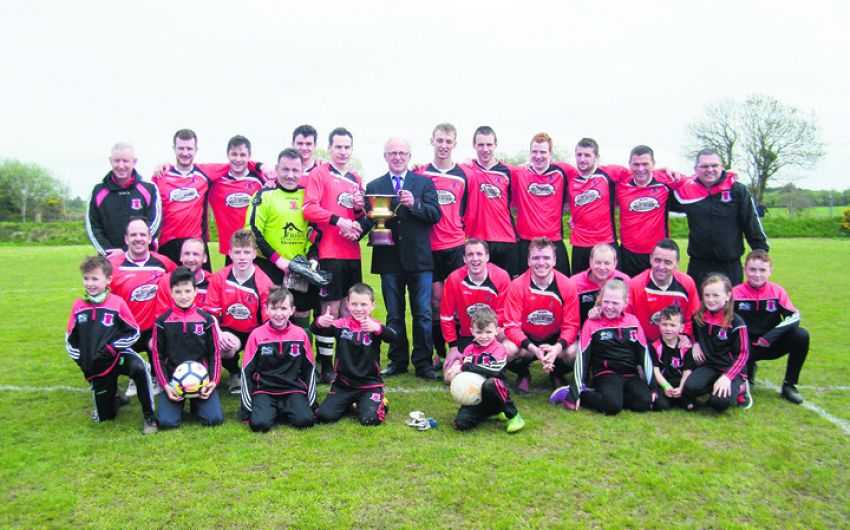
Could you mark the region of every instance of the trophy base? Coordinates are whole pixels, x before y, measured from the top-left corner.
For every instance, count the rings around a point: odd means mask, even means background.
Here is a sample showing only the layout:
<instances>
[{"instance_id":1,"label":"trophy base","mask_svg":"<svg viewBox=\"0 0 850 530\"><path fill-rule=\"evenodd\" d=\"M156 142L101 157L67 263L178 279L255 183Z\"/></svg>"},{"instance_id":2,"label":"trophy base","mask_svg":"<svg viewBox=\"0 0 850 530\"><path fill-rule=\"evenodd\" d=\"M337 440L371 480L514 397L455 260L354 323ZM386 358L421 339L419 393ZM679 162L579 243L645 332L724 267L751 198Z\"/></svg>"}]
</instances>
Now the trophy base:
<instances>
[{"instance_id":1,"label":"trophy base","mask_svg":"<svg viewBox=\"0 0 850 530\"><path fill-rule=\"evenodd\" d=\"M369 235L369 246L394 246L395 244L393 240L391 230L387 229L379 230L381 229L374 229Z\"/></svg>"}]
</instances>

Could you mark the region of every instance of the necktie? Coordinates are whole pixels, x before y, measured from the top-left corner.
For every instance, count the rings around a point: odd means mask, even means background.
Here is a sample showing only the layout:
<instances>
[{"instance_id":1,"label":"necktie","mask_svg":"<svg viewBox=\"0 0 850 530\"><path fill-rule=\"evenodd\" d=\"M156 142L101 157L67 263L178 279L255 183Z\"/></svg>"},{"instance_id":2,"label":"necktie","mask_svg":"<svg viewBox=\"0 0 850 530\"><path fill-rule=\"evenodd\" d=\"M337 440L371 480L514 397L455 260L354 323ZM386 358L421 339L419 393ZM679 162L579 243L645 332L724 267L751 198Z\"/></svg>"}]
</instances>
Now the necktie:
<instances>
[{"instance_id":1,"label":"necktie","mask_svg":"<svg viewBox=\"0 0 850 530\"><path fill-rule=\"evenodd\" d=\"M401 176L393 176L395 193L398 194L403 185Z\"/></svg>"}]
</instances>

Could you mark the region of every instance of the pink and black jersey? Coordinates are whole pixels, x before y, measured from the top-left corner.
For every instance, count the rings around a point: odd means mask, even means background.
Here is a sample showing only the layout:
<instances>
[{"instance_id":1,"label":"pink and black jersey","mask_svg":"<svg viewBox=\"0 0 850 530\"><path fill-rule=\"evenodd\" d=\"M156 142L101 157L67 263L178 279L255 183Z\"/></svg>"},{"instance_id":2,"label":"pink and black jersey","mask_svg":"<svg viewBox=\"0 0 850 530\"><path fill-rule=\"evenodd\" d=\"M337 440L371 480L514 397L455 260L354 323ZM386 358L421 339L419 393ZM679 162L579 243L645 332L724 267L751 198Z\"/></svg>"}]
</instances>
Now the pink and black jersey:
<instances>
[{"instance_id":1,"label":"pink and black jersey","mask_svg":"<svg viewBox=\"0 0 850 530\"><path fill-rule=\"evenodd\" d=\"M133 316L123 299L114 294L108 294L101 303L90 302L81 298L76 300L72 307L65 335L66 349L69 355L79 366L87 381L104 376L111 372L119 361L121 351L130 348L139 339L139 329Z\"/></svg>"},{"instance_id":2,"label":"pink and black jersey","mask_svg":"<svg viewBox=\"0 0 850 530\"><path fill-rule=\"evenodd\" d=\"M310 406L314 405L316 398L316 385L314 375L315 360L308 335L302 328L290 323L283 329L276 329L269 322L253 330L245 344L242 372L242 403L246 410L252 411L252 398L258 394L266 394L278 396L296 393L305 395Z\"/></svg>"},{"instance_id":3,"label":"pink and black jersey","mask_svg":"<svg viewBox=\"0 0 850 530\"><path fill-rule=\"evenodd\" d=\"M142 262L135 262L129 259L128 255L122 253L113 256L110 260L113 267L113 272L110 288L112 293L124 299L139 326L142 331L151 329L158 314L157 309L157 296L159 288L159 279L177 268L170 259L155 252L150 252L148 259Z\"/></svg>"},{"instance_id":4,"label":"pink and black jersey","mask_svg":"<svg viewBox=\"0 0 850 530\"><path fill-rule=\"evenodd\" d=\"M590 268L580 273L570 277L576 288L578 294L580 317L582 325L586 321L588 313L595 304L599 293L604 283L600 284L593 280ZM618 279L622 280L628 284L630 280L629 276L620 271L614 270L608 279Z\"/></svg>"},{"instance_id":5,"label":"pink and black jersey","mask_svg":"<svg viewBox=\"0 0 850 530\"><path fill-rule=\"evenodd\" d=\"M415 173L431 179L435 187L442 216L439 221L431 226L430 239L432 251L442 250L463 245L466 238L464 230L463 217L465 213L467 200L467 179L466 174L457 164L445 171L441 171L431 163L422 169L414 171Z\"/></svg>"},{"instance_id":6,"label":"pink and black jersey","mask_svg":"<svg viewBox=\"0 0 850 530\"><path fill-rule=\"evenodd\" d=\"M343 174L331 165L320 165L304 179L305 189L303 210L304 218L311 222L316 223L323 236L319 246L319 259L339 259L360 260L360 242L346 240L335 226L340 218L354 220L364 215L364 211L355 211L353 205L353 194L363 189L361 177L355 173L347 171Z\"/></svg>"},{"instance_id":7,"label":"pink and black jersey","mask_svg":"<svg viewBox=\"0 0 850 530\"><path fill-rule=\"evenodd\" d=\"M156 315L161 315L173 305L173 299L170 292L170 284L171 272L159 278L156 299ZM213 275L210 272L202 269L203 277L201 281L196 283L197 294L195 300L195 305L202 309L206 308L206 298L209 282L209 278Z\"/></svg>"},{"instance_id":8,"label":"pink and black jersey","mask_svg":"<svg viewBox=\"0 0 850 530\"><path fill-rule=\"evenodd\" d=\"M170 384L174 370L183 362L194 361L203 364L208 371L210 382L218 385L221 374L221 361L218 325L212 315L194 306L184 309L174 306L157 318L153 330L153 350L152 354L154 373L160 386L164 387Z\"/></svg>"},{"instance_id":9,"label":"pink and black jersey","mask_svg":"<svg viewBox=\"0 0 850 530\"><path fill-rule=\"evenodd\" d=\"M481 346L474 342L467 346L462 353L462 359L461 370L465 372L473 372L488 378L494 378L505 379L504 373L507 362L507 351L499 341L495 340L486 346Z\"/></svg>"},{"instance_id":10,"label":"pink and black jersey","mask_svg":"<svg viewBox=\"0 0 850 530\"><path fill-rule=\"evenodd\" d=\"M255 266L252 276L241 283L236 280L232 264L212 275L208 289L205 309L218 318L222 328L243 333L249 333L266 321L265 307L269 288L273 286L272 282L264 272Z\"/></svg>"},{"instance_id":11,"label":"pink and black jersey","mask_svg":"<svg viewBox=\"0 0 850 530\"><path fill-rule=\"evenodd\" d=\"M383 388L383 380L381 376L380 357L382 343L393 344L399 342L399 335L391 328L383 324L378 333L364 331L360 322L350 316L334 320L333 324L329 327L324 328L317 325L315 320L311 326L311 331L318 336L328 336L336 338L333 386L340 385L348 388L363 389L378 389Z\"/></svg>"},{"instance_id":12,"label":"pink and black jersey","mask_svg":"<svg viewBox=\"0 0 850 530\"><path fill-rule=\"evenodd\" d=\"M692 337L691 318L700 308L700 300L693 280L688 275L674 270L672 283L665 289L658 287L652 279L651 270L647 270L631 279L629 283L629 301L627 312L634 314L638 319L648 340L653 341L660 337L660 331L658 327L661 310L671 305L678 305L683 312L684 333Z\"/></svg>"},{"instance_id":13,"label":"pink and black jersey","mask_svg":"<svg viewBox=\"0 0 850 530\"><path fill-rule=\"evenodd\" d=\"M476 160L470 164L461 166L467 176L467 206L464 218L466 234L469 238L475 238L490 242L506 242L515 243L517 238L512 216L510 211L511 185L511 168L501 162L489 169L485 169L479 165Z\"/></svg>"},{"instance_id":14,"label":"pink and black jersey","mask_svg":"<svg viewBox=\"0 0 850 530\"><path fill-rule=\"evenodd\" d=\"M209 203L216 221L219 237L219 252L225 255L229 253L230 237L237 231L246 227L246 213L252 197L258 190L262 189L264 184L261 176L255 172L251 171L244 177L235 177L228 174L212 182L209 193Z\"/></svg>"},{"instance_id":15,"label":"pink and black jersey","mask_svg":"<svg viewBox=\"0 0 850 530\"><path fill-rule=\"evenodd\" d=\"M668 237L668 200L670 192L667 184L652 177L647 185L639 186L635 182L633 177L616 185L616 198L619 209L620 236L621 246L636 254L650 254L659 240Z\"/></svg>"},{"instance_id":16,"label":"pink and black jersey","mask_svg":"<svg viewBox=\"0 0 850 530\"><path fill-rule=\"evenodd\" d=\"M465 265L449 274L444 284L440 309L440 324L444 339L452 347L457 345L458 335L465 337L472 337L470 325L472 314L478 309L485 306L491 308L498 317L500 324L504 322L504 304L510 284L510 278L507 272L493 264L487 263L487 278L479 284L472 281L468 275L468 266Z\"/></svg>"},{"instance_id":17,"label":"pink and black jersey","mask_svg":"<svg viewBox=\"0 0 850 530\"><path fill-rule=\"evenodd\" d=\"M770 345L785 332L799 326L800 314L791 301L785 289L777 284L768 281L758 289L745 282L734 287L733 291L734 311L745 321L750 340L754 343L759 342L766 345Z\"/></svg>"},{"instance_id":18,"label":"pink and black jersey","mask_svg":"<svg viewBox=\"0 0 850 530\"><path fill-rule=\"evenodd\" d=\"M672 347L669 346L660 338L652 343L651 347L652 359L655 366L672 386L677 387L681 384L681 380L685 371L696 369L696 365L693 359L691 348L685 348L680 346Z\"/></svg>"},{"instance_id":19,"label":"pink and black jersey","mask_svg":"<svg viewBox=\"0 0 850 530\"><path fill-rule=\"evenodd\" d=\"M579 309L577 293L574 284L564 275L554 270L554 277L550 284L544 288L538 287L532 280L533 270L528 270L511 282L505 304L505 334L508 339L523 348L527 348L533 341L536 343L556 337L564 349L575 341L579 330Z\"/></svg>"},{"instance_id":20,"label":"pink and black jersey","mask_svg":"<svg viewBox=\"0 0 850 530\"><path fill-rule=\"evenodd\" d=\"M569 204L572 223L570 242L572 246L589 247L602 243L616 243L616 236L614 228L614 185L627 175L629 170L624 167L612 165L597 167L594 173L586 177L580 175L573 166L563 163L556 164L573 175L568 181Z\"/></svg>"},{"instance_id":21,"label":"pink and black jersey","mask_svg":"<svg viewBox=\"0 0 850 530\"><path fill-rule=\"evenodd\" d=\"M704 311L701 315L704 322L703 326L693 320L694 340L699 344L705 359L704 366L723 372L731 380L740 374L745 375L747 362L749 354L749 342L746 324L742 318L734 313L731 323L723 325L723 311L715 313Z\"/></svg>"},{"instance_id":22,"label":"pink and black jersey","mask_svg":"<svg viewBox=\"0 0 850 530\"><path fill-rule=\"evenodd\" d=\"M516 228L519 239L531 240L537 237L544 237L552 241L563 241L563 222L564 208L568 201L567 186L567 172L561 167L553 165L540 174L527 167L517 166L511 171L512 185L512 206L517 209Z\"/></svg>"},{"instance_id":23,"label":"pink and black jersey","mask_svg":"<svg viewBox=\"0 0 850 530\"><path fill-rule=\"evenodd\" d=\"M183 238L199 238L206 242L208 238L207 217L207 210L206 206L210 182L209 177L196 166L184 174L171 165L166 172L152 178L153 183L157 186L161 199L163 215L162 229L159 240L160 244L164 244L174 239Z\"/></svg>"}]
</instances>

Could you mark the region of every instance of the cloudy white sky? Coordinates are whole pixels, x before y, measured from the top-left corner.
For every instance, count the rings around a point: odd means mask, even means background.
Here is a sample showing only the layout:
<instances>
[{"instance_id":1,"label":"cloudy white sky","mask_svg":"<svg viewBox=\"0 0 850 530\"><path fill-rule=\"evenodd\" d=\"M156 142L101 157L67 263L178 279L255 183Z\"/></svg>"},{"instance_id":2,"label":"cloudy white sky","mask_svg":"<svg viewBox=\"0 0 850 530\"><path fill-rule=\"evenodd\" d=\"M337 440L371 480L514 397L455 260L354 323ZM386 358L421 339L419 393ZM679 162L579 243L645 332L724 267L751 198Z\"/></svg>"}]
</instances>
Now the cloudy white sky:
<instances>
[{"instance_id":1,"label":"cloudy white sky","mask_svg":"<svg viewBox=\"0 0 850 530\"><path fill-rule=\"evenodd\" d=\"M0 85L0 157L42 163L83 197L107 171L110 146L120 140L135 143L141 172L147 176L155 163L169 159L172 132L187 126L200 134L199 161L224 161L226 140L237 132L251 138L257 160L271 161L289 143L291 130L302 122L315 125L323 138L332 127L346 125L355 135L355 151L367 180L383 173L382 142L392 134L410 138L416 162L430 159L427 142L434 124L448 120L459 128L461 145L456 158L472 157L471 135L476 125L489 124L497 130L501 150L511 153L525 148L532 134L547 130L560 148L569 150L582 135L598 139L605 163L625 163L629 149L640 142L654 147L659 165L688 169L691 164L680 156L688 123L700 114L702 106L720 98L764 93L817 115L828 157L799 184L811 188L847 188L850 163L850 67L849 8L846 2L733 1L693 2L671 1L520 2L467 0L418 2L329 0L297 3L277 1L56 1L0 2L2 81Z\"/></svg>"}]
</instances>

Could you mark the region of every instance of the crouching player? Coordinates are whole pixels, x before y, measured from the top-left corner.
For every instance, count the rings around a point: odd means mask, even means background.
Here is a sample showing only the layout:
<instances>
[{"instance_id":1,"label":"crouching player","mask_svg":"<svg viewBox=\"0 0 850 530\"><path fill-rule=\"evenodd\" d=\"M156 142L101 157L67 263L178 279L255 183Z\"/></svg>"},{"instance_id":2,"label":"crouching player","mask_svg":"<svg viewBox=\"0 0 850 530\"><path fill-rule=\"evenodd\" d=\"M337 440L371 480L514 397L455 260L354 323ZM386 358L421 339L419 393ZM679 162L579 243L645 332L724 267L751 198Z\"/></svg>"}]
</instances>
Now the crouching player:
<instances>
[{"instance_id":1,"label":"crouching player","mask_svg":"<svg viewBox=\"0 0 850 530\"><path fill-rule=\"evenodd\" d=\"M94 399L93 420L98 421L114 420L119 402L117 394L117 375L128 375L136 384L144 418L142 429L143 435L157 432L152 394L152 385L146 364L139 354L129 348L139 339L139 329L126 303L119 297L110 293L108 288L112 274L112 266L104 256L87 257L81 264L85 294L73 303L66 333L66 348L70 356L79 366L91 387Z\"/></svg>"},{"instance_id":2,"label":"crouching player","mask_svg":"<svg viewBox=\"0 0 850 530\"><path fill-rule=\"evenodd\" d=\"M695 367L691 351L690 345L685 346L680 339L684 329L683 314L680 306L672 305L663 309L659 315L659 326L661 337L652 343L652 358L654 365L654 379L652 387L653 410L660 411L668 410L673 406L685 406L681 399L685 383ZM693 408L692 405L685 408Z\"/></svg>"},{"instance_id":3,"label":"crouching player","mask_svg":"<svg viewBox=\"0 0 850 530\"><path fill-rule=\"evenodd\" d=\"M153 351L154 371L160 385L165 391L165 396L160 396L158 407L159 427L163 429L178 428L182 422L182 413L185 400L171 384L173 372L181 364L187 361L195 361L205 366L209 375L209 383L201 390L198 398L192 399L190 407L197 415L201 424L211 426L220 425L224 419L222 408L215 389L219 382L221 373L218 325L212 315L196 307L195 300L197 293L194 273L187 268L181 267L171 274L170 284L173 306L156 319L153 330Z\"/></svg>"},{"instance_id":4,"label":"crouching player","mask_svg":"<svg viewBox=\"0 0 850 530\"><path fill-rule=\"evenodd\" d=\"M749 409L752 404L747 381L741 375L745 371L749 353L749 346L747 328L742 318L733 313L732 288L729 278L721 274L711 274L703 282L701 287L702 301L700 311L693 316L693 328L695 343L693 347L694 360L700 365L686 381L683 391L683 397L686 404L692 404L699 396L710 394L708 404L718 412L722 412L737 401L739 393L746 398L742 408Z\"/></svg>"},{"instance_id":5,"label":"crouching player","mask_svg":"<svg viewBox=\"0 0 850 530\"><path fill-rule=\"evenodd\" d=\"M754 250L747 255L744 270L746 277L746 282L733 287L734 311L746 322L751 348L747 368L750 384L755 384L756 361L777 359L788 354L785 375L781 389L781 396L792 403L799 404L803 402L803 398L798 392L796 386L809 349L809 334L807 330L799 326L800 314L791 302L785 289L769 280L772 273L772 263L769 254L763 250Z\"/></svg>"},{"instance_id":6,"label":"crouching player","mask_svg":"<svg viewBox=\"0 0 850 530\"><path fill-rule=\"evenodd\" d=\"M316 387L314 375L315 360L306 331L289 321L295 310L292 292L284 288L273 286L268 292L266 309L269 320L250 334L245 345L242 373L242 387L241 392L243 408L249 415L249 425L254 432L268 432L277 419L281 418L298 428L312 427L315 422L313 409L316 399Z\"/></svg>"},{"instance_id":7,"label":"crouching player","mask_svg":"<svg viewBox=\"0 0 850 530\"><path fill-rule=\"evenodd\" d=\"M624 407L636 412L650 411L651 403L650 386L653 368L643 332L636 316L623 312L628 304L628 286L621 280L614 279L606 282L596 303L601 309L601 318L587 320L582 329L580 341L580 352L575 361L573 380L570 385L554 390L549 402L575 410L581 403L594 410L610 415L617 415ZM592 374L594 390L585 387L588 374Z\"/></svg>"},{"instance_id":8,"label":"crouching player","mask_svg":"<svg viewBox=\"0 0 850 530\"><path fill-rule=\"evenodd\" d=\"M498 315L490 308L485 306L478 309L472 314L470 326L474 341L463 350L462 359L446 367L446 378L449 382L461 372L474 372L486 378L482 386L481 393L482 401L476 406L461 406L453 423L454 428L463 431L471 429L484 420L494 415L503 414L508 420L506 428L508 433L515 433L522 429L525 423L511 399L504 373L507 361L507 350L496 338L498 334Z\"/></svg>"},{"instance_id":9,"label":"crouching player","mask_svg":"<svg viewBox=\"0 0 850 530\"><path fill-rule=\"evenodd\" d=\"M334 376L328 396L318 409L317 417L320 422L336 422L356 403L359 422L365 426L380 425L388 412L380 366L380 347L382 342L397 344L400 338L393 329L373 319L370 315L375 308L374 292L368 285L357 283L349 289L346 301L346 306L350 316L334 319L329 309L315 320L311 328L316 336L336 337Z\"/></svg>"}]
</instances>

